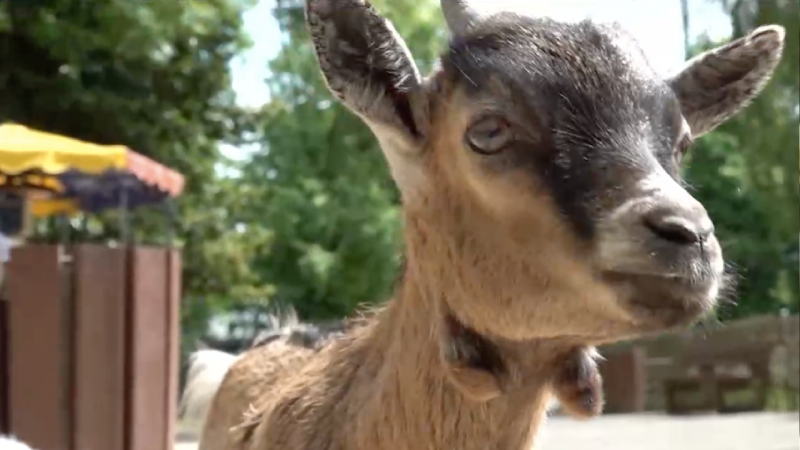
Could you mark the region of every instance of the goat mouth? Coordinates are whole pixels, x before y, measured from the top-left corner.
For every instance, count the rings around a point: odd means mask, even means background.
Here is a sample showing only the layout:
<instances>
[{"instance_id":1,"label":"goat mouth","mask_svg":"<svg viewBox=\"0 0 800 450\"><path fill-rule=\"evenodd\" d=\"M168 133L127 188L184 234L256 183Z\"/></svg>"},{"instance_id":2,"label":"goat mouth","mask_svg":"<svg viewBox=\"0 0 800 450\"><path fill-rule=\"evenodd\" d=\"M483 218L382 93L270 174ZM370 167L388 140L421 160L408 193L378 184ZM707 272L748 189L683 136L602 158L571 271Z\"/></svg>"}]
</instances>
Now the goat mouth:
<instances>
[{"instance_id":1,"label":"goat mouth","mask_svg":"<svg viewBox=\"0 0 800 450\"><path fill-rule=\"evenodd\" d=\"M696 273L688 274L673 272L662 272L642 270L608 270L603 272L603 278L607 281L613 283L632 283L636 284L655 283L662 285L669 285L676 289L704 291L718 282L719 276L711 271L705 270Z\"/></svg>"},{"instance_id":2,"label":"goat mouth","mask_svg":"<svg viewBox=\"0 0 800 450\"><path fill-rule=\"evenodd\" d=\"M712 273L690 276L671 274L638 273L622 272L608 272L604 274L604 279L613 286L617 287L620 294L620 300L638 321L644 325L659 328L687 325L709 313L715 306L719 289L719 277Z\"/></svg>"}]
</instances>

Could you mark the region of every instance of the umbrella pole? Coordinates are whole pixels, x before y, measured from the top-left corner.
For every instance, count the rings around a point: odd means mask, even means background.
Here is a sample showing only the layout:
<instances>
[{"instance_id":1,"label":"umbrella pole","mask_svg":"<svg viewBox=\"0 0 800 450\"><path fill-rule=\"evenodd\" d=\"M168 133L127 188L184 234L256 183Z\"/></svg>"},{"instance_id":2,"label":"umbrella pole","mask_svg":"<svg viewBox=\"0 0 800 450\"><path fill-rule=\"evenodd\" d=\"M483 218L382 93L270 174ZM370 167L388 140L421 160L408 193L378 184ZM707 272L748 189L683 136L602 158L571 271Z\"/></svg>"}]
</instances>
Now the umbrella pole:
<instances>
[{"instance_id":1,"label":"umbrella pole","mask_svg":"<svg viewBox=\"0 0 800 450\"><path fill-rule=\"evenodd\" d=\"M124 186L120 189L122 189L119 208L119 219L120 237L121 241L125 244L129 244L129 228L128 205L128 191L126 186Z\"/></svg>"},{"instance_id":2,"label":"umbrella pole","mask_svg":"<svg viewBox=\"0 0 800 450\"><path fill-rule=\"evenodd\" d=\"M59 251L58 249L59 275L63 284L59 292L62 323L64 332L61 343L61 362L63 366L69 368L66 373L69 374L62 381L61 389L60 406L66 419L62 424L62 431L66 437L71 437L73 425L71 388L73 380L71 366L73 359L73 337L72 332L74 320L74 304L72 255L70 246L71 230L70 217L65 213L60 213L56 218L56 225L58 229Z\"/></svg>"},{"instance_id":3,"label":"umbrella pole","mask_svg":"<svg viewBox=\"0 0 800 450\"><path fill-rule=\"evenodd\" d=\"M56 224L58 231L58 240L60 244L65 246L69 244L70 236L70 223L69 218L66 214L62 213L57 216L56 220Z\"/></svg>"},{"instance_id":4,"label":"umbrella pole","mask_svg":"<svg viewBox=\"0 0 800 450\"><path fill-rule=\"evenodd\" d=\"M84 213L81 213L80 224L80 233L84 238L85 239L88 234L89 224L88 226L89 219L88 214Z\"/></svg>"},{"instance_id":5,"label":"umbrella pole","mask_svg":"<svg viewBox=\"0 0 800 450\"><path fill-rule=\"evenodd\" d=\"M173 248L175 239L175 231L177 224L177 209L174 201L172 198L168 198L164 204L168 221L167 230L167 244L169 248Z\"/></svg>"}]
</instances>

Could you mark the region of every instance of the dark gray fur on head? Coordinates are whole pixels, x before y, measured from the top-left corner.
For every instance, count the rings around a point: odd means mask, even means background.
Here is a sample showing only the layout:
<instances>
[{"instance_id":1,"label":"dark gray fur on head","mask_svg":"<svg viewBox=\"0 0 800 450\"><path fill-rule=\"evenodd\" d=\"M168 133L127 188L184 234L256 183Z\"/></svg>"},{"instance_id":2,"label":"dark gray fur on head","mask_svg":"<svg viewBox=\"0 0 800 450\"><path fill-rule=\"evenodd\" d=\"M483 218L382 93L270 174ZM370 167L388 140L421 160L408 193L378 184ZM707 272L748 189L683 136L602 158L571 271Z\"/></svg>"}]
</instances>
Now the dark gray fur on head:
<instances>
[{"instance_id":1,"label":"dark gray fur on head","mask_svg":"<svg viewBox=\"0 0 800 450\"><path fill-rule=\"evenodd\" d=\"M689 60L679 72L668 79L668 83L681 101L682 109L695 137L712 130L745 107L763 89L781 59L784 44L785 30L779 26L764 26L754 30L751 34Z\"/></svg>"}]
</instances>

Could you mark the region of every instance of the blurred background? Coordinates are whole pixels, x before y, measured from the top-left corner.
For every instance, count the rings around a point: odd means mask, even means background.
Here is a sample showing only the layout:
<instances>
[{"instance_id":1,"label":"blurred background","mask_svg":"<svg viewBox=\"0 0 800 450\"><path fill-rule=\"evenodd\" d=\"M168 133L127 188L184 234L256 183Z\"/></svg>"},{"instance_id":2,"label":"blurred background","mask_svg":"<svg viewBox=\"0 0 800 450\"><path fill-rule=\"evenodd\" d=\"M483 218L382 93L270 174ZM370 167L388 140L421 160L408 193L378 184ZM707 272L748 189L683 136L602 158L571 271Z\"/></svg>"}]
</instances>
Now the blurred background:
<instances>
[{"instance_id":1,"label":"blurred background","mask_svg":"<svg viewBox=\"0 0 800 450\"><path fill-rule=\"evenodd\" d=\"M374 138L359 119L334 102L323 85L302 20L302 2L292 0L9 0L0 3L0 122L14 122L100 144L122 144L180 171L186 178L185 192L178 202L173 231L166 231L164 216L145 209L131 212L131 229L138 243L162 243L173 237L183 251L182 359L201 344L238 353L261 331L275 325L269 313L292 307L304 322L327 323L348 316L359 304L381 302L391 293L401 250L398 197ZM719 309L717 322L701 324L703 337L722 323L745 323L733 338L773 332L798 313L798 239L800 232L798 173L800 0L530 0L514 2L515 9L570 22L587 18L618 21L638 38L656 69L666 74L695 53L746 33L761 24L779 23L787 28L787 46L777 74L761 96L738 117L696 142L684 174L714 220L727 257L739 273L737 303ZM408 44L423 73L430 69L446 38L438 3L430 0L374 0L375 6L391 19ZM104 243L120 233L117 211L76 216L68 222L75 240ZM60 235L54 217L35 220L28 241L51 242ZM646 343L648 364L658 366L655 355L675 357L665 349L683 346L695 335L682 334L668 344ZM770 401L770 408L796 408L796 393ZM798 373L789 362L788 378L796 381ZM513 1L491 1L497 9ZM646 400L662 406L667 400Z\"/></svg>"}]
</instances>

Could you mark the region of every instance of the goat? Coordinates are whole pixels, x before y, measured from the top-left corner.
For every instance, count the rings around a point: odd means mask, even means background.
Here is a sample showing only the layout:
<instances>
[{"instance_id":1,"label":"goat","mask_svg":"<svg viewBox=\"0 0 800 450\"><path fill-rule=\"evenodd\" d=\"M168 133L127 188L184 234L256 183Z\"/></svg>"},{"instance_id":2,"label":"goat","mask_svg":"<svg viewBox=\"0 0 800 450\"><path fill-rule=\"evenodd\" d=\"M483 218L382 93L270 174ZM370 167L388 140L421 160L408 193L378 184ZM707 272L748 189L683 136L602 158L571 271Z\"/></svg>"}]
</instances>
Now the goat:
<instances>
[{"instance_id":1,"label":"goat","mask_svg":"<svg viewBox=\"0 0 800 450\"><path fill-rule=\"evenodd\" d=\"M306 20L321 71L331 93L373 130L402 198L407 265L393 299L342 336L318 350L269 345L247 351L230 367L210 406L199 450L452 450L528 450L533 445L553 391L575 389L569 403L587 402L585 412L598 413L593 346L689 325L712 311L728 281L722 252L706 209L680 184L679 167L692 141L732 117L762 90L782 56L785 29L770 25L691 59L676 73L663 79L654 72L634 39L617 25L588 22L568 24L506 12L480 16L466 1L441 0L451 38L433 75L422 79L406 46L390 23L364 0L306 0Z\"/></svg>"},{"instance_id":2,"label":"goat","mask_svg":"<svg viewBox=\"0 0 800 450\"><path fill-rule=\"evenodd\" d=\"M178 418L186 424L200 426L204 423L211 401L229 368L240 356L218 350L204 348L189 354L185 387L181 395ZM318 348L338 334L338 329L323 330L313 324L301 322L294 308L284 308L277 314L269 314L268 319L269 324L268 329L259 333L252 341L251 349L272 344L284 345L297 348L297 350Z\"/></svg>"}]
</instances>

